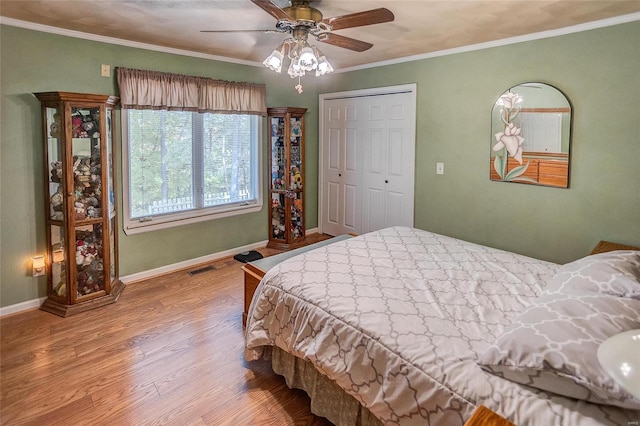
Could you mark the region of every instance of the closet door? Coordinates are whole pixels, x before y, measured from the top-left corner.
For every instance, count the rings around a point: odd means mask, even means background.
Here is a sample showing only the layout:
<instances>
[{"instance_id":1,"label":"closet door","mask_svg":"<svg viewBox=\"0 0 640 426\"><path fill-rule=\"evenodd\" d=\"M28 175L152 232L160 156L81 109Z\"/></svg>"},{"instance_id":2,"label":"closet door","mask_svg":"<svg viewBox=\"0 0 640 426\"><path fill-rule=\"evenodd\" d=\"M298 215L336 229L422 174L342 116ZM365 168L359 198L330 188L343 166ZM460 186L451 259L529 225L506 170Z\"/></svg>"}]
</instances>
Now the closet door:
<instances>
[{"instance_id":1,"label":"closet door","mask_svg":"<svg viewBox=\"0 0 640 426\"><path fill-rule=\"evenodd\" d=\"M361 171L361 221L360 234L396 225L413 226L414 200L415 140L415 122L411 105L412 96L406 93L363 98L361 108L363 115L361 128L363 161Z\"/></svg>"},{"instance_id":2,"label":"closet door","mask_svg":"<svg viewBox=\"0 0 640 426\"><path fill-rule=\"evenodd\" d=\"M324 166L324 179L321 191L321 205L323 222L322 227L323 232L332 235L339 235L347 233L359 233L360 227L360 203L358 187L360 178L359 173L361 162L360 148L358 140L358 111L352 99L336 99L325 102L325 114L323 155L321 161Z\"/></svg>"},{"instance_id":3,"label":"closet door","mask_svg":"<svg viewBox=\"0 0 640 426\"><path fill-rule=\"evenodd\" d=\"M382 95L328 99L323 102L323 117L321 140L320 223L322 232L334 235L349 233L360 234L395 225L413 226L415 147L415 94L410 92Z\"/></svg>"}]
</instances>

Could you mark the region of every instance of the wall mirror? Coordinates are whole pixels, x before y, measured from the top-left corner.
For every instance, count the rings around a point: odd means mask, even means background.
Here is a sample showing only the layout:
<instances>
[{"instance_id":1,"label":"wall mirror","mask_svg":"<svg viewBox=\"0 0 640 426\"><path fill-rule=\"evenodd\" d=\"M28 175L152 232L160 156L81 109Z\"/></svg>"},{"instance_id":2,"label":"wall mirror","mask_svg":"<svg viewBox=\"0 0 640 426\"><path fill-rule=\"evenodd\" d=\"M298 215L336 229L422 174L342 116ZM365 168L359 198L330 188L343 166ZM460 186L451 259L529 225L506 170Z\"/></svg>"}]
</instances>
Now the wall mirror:
<instances>
[{"instance_id":1,"label":"wall mirror","mask_svg":"<svg viewBox=\"0 0 640 426\"><path fill-rule=\"evenodd\" d=\"M564 188L568 188L569 172L569 158L572 112L570 103L566 96L556 88L547 84L535 82L530 82L517 85L504 92L497 100L493 106L491 123L492 127L490 154L490 180L512 182Z\"/></svg>"}]
</instances>

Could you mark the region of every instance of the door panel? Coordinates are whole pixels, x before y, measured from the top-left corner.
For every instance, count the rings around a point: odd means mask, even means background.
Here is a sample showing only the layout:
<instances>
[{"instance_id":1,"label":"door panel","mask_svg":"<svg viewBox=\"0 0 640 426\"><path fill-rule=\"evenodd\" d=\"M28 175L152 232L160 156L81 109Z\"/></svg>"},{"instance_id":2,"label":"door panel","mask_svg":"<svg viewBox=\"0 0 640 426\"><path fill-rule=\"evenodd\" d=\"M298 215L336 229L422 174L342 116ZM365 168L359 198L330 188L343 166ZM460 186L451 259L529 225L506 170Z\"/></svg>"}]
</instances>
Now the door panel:
<instances>
[{"instance_id":1,"label":"door panel","mask_svg":"<svg viewBox=\"0 0 640 426\"><path fill-rule=\"evenodd\" d=\"M359 219L356 214L359 202L357 188L358 166L359 157L357 121L357 109L342 102L333 102L325 108L325 115L329 118L329 122L325 124L325 133L328 137L323 150L323 163L327 165L323 171L325 191L321 192L323 196L321 201L325 209L322 227L323 232L333 235L338 235L346 233L355 233L359 223Z\"/></svg>"},{"instance_id":2,"label":"door panel","mask_svg":"<svg viewBox=\"0 0 640 426\"><path fill-rule=\"evenodd\" d=\"M404 152L404 146L406 142L403 139L402 129L391 129L389 132L389 144L387 167L388 175L396 177L403 177L405 165L402 162L405 156Z\"/></svg>"},{"instance_id":3,"label":"door panel","mask_svg":"<svg viewBox=\"0 0 640 426\"><path fill-rule=\"evenodd\" d=\"M394 103L389 106L389 119L392 120L404 120L407 118L405 114L405 109L403 104L395 103Z\"/></svg>"},{"instance_id":4,"label":"door panel","mask_svg":"<svg viewBox=\"0 0 640 426\"><path fill-rule=\"evenodd\" d=\"M371 121L383 121L385 120L384 113L384 105L368 103L368 120Z\"/></svg>"},{"instance_id":5,"label":"door panel","mask_svg":"<svg viewBox=\"0 0 640 426\"><path fill-rule=\"evenodd\" d=\"M339 129L330 129L329 140L329 162L328 166L330 170L339 171L340 165L340 138Z\"/></svg>"},{"instance_id":6,"label":"door panel","mask_svg":"<svg viewBox=\"0 0 640 426\"><path fill-rule=\"evenodd\" d=\"M338 225L339 223L338 203L334 202L328 203L328 209L327 218L330 224ZM329 200L337 200L340 193L339 188L339 184L334 182L329 182L327 186Z\"/></svg>"},{"instance_id":7,"label":"door panel","mask_svg":"<svg viewBox=\"0 0 640 426\"><path fill-rule=\"evenodd\" d=\"M357 144L357 129L345 129L345 171L350 172L357 172L357 157L358 153Z\"/></svg>"},{"instance_id":8,"label":"door panel","mask_svg":"<svg viewBox=\"0 0 640 426\"><path fill-rule=\"evenodd\" d=\"M374 187L369 187L364 190L363 215L362 226L359 233L366 233L377 229L381 229L384 227L386 212L383 211L384 205L384 194L382 189Z\"/></svg>"},{"instance_id":9,"label":"door panel","mask_svg":"<svg viewBox=\"0 0 640 426\"><path fill-rule=\"evenodd\" d=\"M398 224L404 224L403 212L403 208L408 204L406 198L406 194L398 192L389 191L387 194L387 198L388 214L387 223Z\"/></svg>"},{"instance_id":10,"label":"door panel","mask_svg":"<svg viewBox=\"0 0 640 426\"><path fill-rule=\"evenodd\" d=\"M357 225L359 221L357 219L359 211L357 200L357 187L354 185L344 185L344 213L345 211L344 219L344 227L352 230L351 232L355 233L357 229Z\"/></svg>"},{"instance_id":11,"label":"door panel","mask_svg":"<svg viewBox=\"0 0 640 426\"><path fill-rule=\"evenodd\" d=\"M344 129L344 136L343 151L340 177L340 192L342 201L340 206L341 234L348 233L357 233L357 229L360 225L359 206L360 202L358 188L360 164L360 151L358 139L359 130L355 126L357 116L354 108L348 108L345 112L348 127Z\"/></svg>"},{"instance_id":12,"label":"door panel","mask_svg":"<svg viewBox=\"0 0 640 426\"><path fill-rule=\"evenodd\" d=\"M368 166L364 173L370 173L378 175L383 172L382 158L385 156L382 129L376 128L367 128L366 131L368 138L363 142L363 146L365 157L365 164Z\"/></svg>"},{"instance_id":13,"label":"door panel","mask_svg":"<svg viewBox=\"0 0 640 426\"><path fill-rule=\"evenodd\" d=\"M325 114L329 121L329 126L326 134L328 138L325 145L324 156L324 189L322 198L322 202L324 210L323 215L325 223L324 225L328 233L338 232L341 228L339 213L340 184L339 179L341 155L341 129L334 127L341 122L341 110L337 107L330 107Z\"/></svg>"}]
</instances>

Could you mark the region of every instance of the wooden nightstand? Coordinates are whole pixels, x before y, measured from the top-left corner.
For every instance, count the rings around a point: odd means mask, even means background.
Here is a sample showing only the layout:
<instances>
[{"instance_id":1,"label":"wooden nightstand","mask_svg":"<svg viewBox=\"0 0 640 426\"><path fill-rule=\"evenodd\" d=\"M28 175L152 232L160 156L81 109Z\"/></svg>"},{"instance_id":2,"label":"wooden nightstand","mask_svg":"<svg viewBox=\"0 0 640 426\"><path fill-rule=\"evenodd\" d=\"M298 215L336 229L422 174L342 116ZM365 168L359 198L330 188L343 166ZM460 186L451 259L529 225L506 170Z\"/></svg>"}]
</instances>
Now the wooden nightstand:
<instances>
[{"instance_id":1,"label":"wooden nightstand","mask_svg":"<svg viewBox=\"0 0 640 426\"><path fill-rule=\"evenodd\" d=\"M596 254L601 253L618 250L640 250L640 248L632 246L626 245L605 241L600 241L594 248L590 254Z\"/></svg>"},{"instance_id":2,"label":"wooden nightstand","mask_svg":"<svg viewBox=\"0 0 640 426\"><path fill-rule=\"evenodd\" d=\"M246 325L247 315L253 296L259 283L266 273L266 271L257 266L252 263L248 263L241 268L244 272L244 308L242 316L242 323L244 327Z\"/></svg>"},{"instance_id":3,"label":"wooden nightstand","mask_svg":"<svg viewBox=\"0 0 640 426\"><path fill-rule=\"evenodd\" d=\"M464 426L515 426L515 425L503 417L497 414L483 405L479 405L475 410L472 415L467 421Z\"/></svg>"}]
</instances>

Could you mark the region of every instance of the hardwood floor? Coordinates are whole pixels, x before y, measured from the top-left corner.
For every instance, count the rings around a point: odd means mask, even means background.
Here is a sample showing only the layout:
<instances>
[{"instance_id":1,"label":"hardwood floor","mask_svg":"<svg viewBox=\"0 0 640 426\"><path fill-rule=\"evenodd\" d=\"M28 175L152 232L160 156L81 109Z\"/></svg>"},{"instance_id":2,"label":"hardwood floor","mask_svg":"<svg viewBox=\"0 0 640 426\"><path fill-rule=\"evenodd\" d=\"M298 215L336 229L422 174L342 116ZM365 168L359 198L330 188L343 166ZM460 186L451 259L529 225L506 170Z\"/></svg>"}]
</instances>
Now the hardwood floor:
<instances>
[{"instance_id":1,"label":"hardwood floor","mask_svg":"<svg viewBox=\"0 0 640 426\"><path fill-rule=\"evenodd\" d=\"M5 425L141 425L161 424L184 425L331 425L327 420L315 416L310 412L308 396L302 391L289 389L282 378L274 374L268 362L246 362L243 358L243 332L241 323L243 288L242 264L230 257L209 263L215 270L190 276L186 270L128 285L117 303L65 318L37 310L7 316L0 319L0 424ZM329 237L312 233L310 243ZM260 249L264 255L277 254L278 250Z\"/></svg>"}]
</instances>

